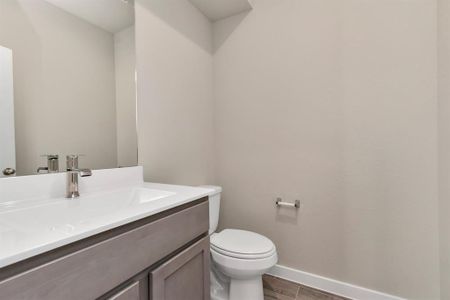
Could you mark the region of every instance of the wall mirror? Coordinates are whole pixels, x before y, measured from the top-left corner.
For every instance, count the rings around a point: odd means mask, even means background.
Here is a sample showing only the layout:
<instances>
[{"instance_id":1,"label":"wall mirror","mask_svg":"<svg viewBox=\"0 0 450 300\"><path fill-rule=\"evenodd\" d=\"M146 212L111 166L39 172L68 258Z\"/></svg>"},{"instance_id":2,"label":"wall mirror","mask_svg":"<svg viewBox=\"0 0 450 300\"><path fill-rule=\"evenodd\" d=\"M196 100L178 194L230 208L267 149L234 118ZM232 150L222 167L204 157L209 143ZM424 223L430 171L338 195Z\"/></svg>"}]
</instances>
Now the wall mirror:
<instances>
[{"instance_id":1,"label":"wall mirror","mask_svg":"<svg viewBox=\"0 0 450 300\"><path fill-rule=\"evenodd\" d=\"M135 49L134 34L134 6L131 0L0 0L0 177L46 173L49 161L47 155L59 155L58 171L64 171L66 155L81 154L80 167L99 169L137 165L136 100Z\"/></svg>"}]
</instances>

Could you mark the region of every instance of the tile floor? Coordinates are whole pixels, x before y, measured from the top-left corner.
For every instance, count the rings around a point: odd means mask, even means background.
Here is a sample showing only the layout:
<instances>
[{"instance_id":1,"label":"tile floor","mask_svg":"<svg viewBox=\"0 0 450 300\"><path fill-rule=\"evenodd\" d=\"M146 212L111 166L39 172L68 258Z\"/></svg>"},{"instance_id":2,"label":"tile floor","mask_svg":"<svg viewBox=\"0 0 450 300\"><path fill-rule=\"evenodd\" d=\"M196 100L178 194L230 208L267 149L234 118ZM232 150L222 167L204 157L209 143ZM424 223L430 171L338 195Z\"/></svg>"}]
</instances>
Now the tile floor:
<instances>
[{"instance_id":1,"label":"tile floor","mask_svg":"<svg viewBox=\"0 0 450 300\"><path fill-rule=\"evenodd\" d=\"M321 291L308 287L304 286L279 278L268 275L264 275L263 279L265 300L349 300L349 299L337 296Z\"/></svg>"}]
</instances>

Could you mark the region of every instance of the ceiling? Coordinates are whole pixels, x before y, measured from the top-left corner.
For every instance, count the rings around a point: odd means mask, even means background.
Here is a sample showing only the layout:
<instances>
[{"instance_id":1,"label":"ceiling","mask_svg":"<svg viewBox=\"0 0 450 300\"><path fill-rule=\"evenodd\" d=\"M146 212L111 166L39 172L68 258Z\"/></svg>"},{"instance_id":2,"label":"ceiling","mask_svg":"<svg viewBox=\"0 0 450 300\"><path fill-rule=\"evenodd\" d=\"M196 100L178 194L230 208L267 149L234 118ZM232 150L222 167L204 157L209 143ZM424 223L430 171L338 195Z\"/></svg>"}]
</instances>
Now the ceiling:
<instances>
[{"instance_id":1,"label":"ceiling","mask_svg":"<svg viewBox=\"0 0 450 300\"><path fill-rule=\"evenodd\" d=\"M44 0L61 9L67 12L78 17L111 33L115 33L134 24L134 11L133 0L64 0Z\"/></svg>"},{"instance_id":2,"label":"ceiling","mask_svg":"<svg viewBox=\"0 0 450 300\"><path fill-rule=\"evenodd\" d=\"M252 7L249 0L189 0L192 4L198 8L201 12L213 22L222 19L244 12L250 10Z\"/></svg>"}]
</instances>

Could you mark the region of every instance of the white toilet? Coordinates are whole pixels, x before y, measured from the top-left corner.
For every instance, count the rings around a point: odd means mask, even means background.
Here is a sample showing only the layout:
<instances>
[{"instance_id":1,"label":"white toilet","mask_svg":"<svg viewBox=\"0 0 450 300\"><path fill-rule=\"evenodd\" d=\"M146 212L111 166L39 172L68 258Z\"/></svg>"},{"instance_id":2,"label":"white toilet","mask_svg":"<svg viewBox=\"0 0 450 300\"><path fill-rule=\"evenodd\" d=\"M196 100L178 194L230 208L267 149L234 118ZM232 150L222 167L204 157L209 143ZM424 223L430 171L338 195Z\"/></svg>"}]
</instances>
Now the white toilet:
<instances>
[{"instance_id":1,"label":"white toilet","mask_svg":"<svg viewBox=\"0 0 450 300\"><path fill-rule=\"evenodd\" d=\"M215 234L218 225L220 206L221 188L213 186L204 186L212 190L209 196L210 230L209 229L211 248L211 300L263 300L262 275L277 263L278 258L275 246L272 241L265 237L256 233L242 230L227 229Z\"/></svg>"}]
</instances>

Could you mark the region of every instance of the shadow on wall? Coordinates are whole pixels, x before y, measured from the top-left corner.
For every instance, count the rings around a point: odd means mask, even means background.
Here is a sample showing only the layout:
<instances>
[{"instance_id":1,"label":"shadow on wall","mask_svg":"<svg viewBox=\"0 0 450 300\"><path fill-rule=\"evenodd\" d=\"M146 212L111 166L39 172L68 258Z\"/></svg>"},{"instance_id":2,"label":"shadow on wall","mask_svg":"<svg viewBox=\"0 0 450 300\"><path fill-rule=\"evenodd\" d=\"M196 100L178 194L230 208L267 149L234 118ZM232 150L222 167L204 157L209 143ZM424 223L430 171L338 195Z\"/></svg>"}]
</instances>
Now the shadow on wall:
<instances>
[{"instance_id":1,"label":"shadow on wall","mask_svg":"<svg viewBox=\"0 0 450 300\"><path fill-rule=\"evenodd\" d=\"M193 4L186 0L180 1L181 0L149 1L137 0L136 3L163 21L173 29L190 40L208 53L213 54L221 47L250 12L250 10L215 22L212 22L197 9Z\"/></svg>"},{"instance_id":2,"label":"shadow on wall","mask_svg":"<svg viewBox=\"0 0 450 300\"><path fill-rule=\"evenodd\" d=\"M214 55L233 33L235 30L244 20L251 11L250 10L225 19L217 21L212 24L213 28L213 53Z\"/></svg>"},{"instance_id":3,"label":"shadow on wall","mask_svg":"<svg viewBox=\"0 0 450 300\"><path fill-rule=\"evenodd\" d=\"M209 20L195 7L187 0L179 1L181 0L166 0L162 1L146 0L136 0L136 4L149 11L184 36L196 44L208 53L212 53L212 28Z\"/></svg>"},{"instance_id":4,"label":"shadow on wall","mask_svg":"<svg viewBox=\"0 0 450 300\"><path fill-rule=\"evenodd\" d=\"M280 208L276 208L275 213L275 222L286 224L294 225L298 225L299 221L299 215L300 213L298 209L295 209L282 207Z\"/></svg>"}]
</instances>

